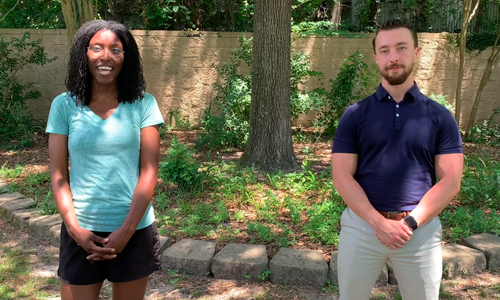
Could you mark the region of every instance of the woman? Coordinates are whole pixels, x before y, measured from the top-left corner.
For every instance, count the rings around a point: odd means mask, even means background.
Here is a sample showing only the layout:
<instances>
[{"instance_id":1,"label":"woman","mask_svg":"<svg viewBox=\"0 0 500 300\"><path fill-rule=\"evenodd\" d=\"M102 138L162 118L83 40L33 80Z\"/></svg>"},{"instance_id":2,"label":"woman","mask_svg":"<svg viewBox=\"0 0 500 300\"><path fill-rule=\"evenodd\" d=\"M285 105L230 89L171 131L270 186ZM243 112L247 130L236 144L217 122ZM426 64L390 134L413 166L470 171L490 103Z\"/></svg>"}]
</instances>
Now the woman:
<instances>
[{"instance_id":1,"label":"woman","mask_svg":"<svg viewBox=\"0 0 500 300\"><path fill-rule=\"evenodd\" d=\"M151 200L157 180L159 152L159 126L164 122L154 97L146 93L141 60L136 42L130 32L122 25L115 22L98 20L85 23L76 34L70 54L66 84L69 91L56 97L52 104L48 121L50 167L52 190L58 210L62 218L59 271L62 300L98 299L103 282L106 278L113 283L113 299L143 299L150 274L160 268L160 247ZM68 170L68 156L71 162L71 177Z\"/></svg>"}]
</instances>

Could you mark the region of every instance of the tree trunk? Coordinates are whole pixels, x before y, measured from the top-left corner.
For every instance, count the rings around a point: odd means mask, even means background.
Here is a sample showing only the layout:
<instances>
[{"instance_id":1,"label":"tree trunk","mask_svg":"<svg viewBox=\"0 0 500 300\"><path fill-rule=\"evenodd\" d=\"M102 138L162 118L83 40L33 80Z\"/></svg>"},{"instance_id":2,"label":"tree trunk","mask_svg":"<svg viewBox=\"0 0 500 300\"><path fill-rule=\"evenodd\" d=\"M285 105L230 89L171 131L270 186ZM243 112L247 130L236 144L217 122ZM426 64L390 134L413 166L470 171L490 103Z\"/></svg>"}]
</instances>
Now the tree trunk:
<instances>
[{"instance_id":1,"label":"tree trunk","mask_svg":"<svg viewBox=\"0 0 500 300\"><path fill-rule=\"evenodd\" d=\"M69 47L71 47L73 40L73 38L80 26L87 22L95 19L95 12L93 6L92 0L73 0L61 0L61 5L65 23L67 32L68 42ZM97 0L96 5L97 7Z\"/></svg>"},{"instance_id":2,"label":"tree trunk","mask_svg":"<svg viewBox=\"0 0 500 300\"><path fill-rule=\"evenodd\" d=\"M291 122L290 82L291 67L290 63L291 37L291 0L255 0L253 54L250 132L247 147L241 159L241 164L254 167L267 172L276 172L280 170L287 172L295 171L298 167L293 149Z\"/></svg>"},{"instance_id":3,"label":"tree trunk","mask_svg":"<svg viewBox=\"0 0 500 300\"><path fill-rule=\"evenodd\" d=\"M329 18L331 22L335 23L340 24L342 20L341 19L341 8L342 0L328 0L327 4L327 8L329 13Z\"/></svg>"},{"instance_id":4,"label":"tree trunk","mask_svg":"<svg viewBox=\"0 0 500 300\"><path fill-rule=\"evenodd\" d=\"M463 0L463 16L462 27L460 33L460 37L459 56L460 62L458 76L458 80L456 89L455 114L455 119L459 127L460 126L461 106L461 91L463 82L464 72L465 53L466 47L466 39L468 27L470 23L474 17L479 6L480 0L477 0L475 8L471 12L472 4L473 0Z\"/></svg>"},{"instance_id":5,"label":"tree trunk","mask_svg":"<svg viewBox=\"0 0 500 300\"><path fill-rule=\"evenodd\" d=\"M473 105L466 129L466 134L469 135L472 128L474 126L475 118L479 105L484 87L485 87L489 80L491 75L493 72L499 57L500 57L500 47L498 47L498 43L500 38L500 29L496 39L496 40L493 46L491 54L487 61L487 65L482 77Z\"/></svg>"}]
</instances>

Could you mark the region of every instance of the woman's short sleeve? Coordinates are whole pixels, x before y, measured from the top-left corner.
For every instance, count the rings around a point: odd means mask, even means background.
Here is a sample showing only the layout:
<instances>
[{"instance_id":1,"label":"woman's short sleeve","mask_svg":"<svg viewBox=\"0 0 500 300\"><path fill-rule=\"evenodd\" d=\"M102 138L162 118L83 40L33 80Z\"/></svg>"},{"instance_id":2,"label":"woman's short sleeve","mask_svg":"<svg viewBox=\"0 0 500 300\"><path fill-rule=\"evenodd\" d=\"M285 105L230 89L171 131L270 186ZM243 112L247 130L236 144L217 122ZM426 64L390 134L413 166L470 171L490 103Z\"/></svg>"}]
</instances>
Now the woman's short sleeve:
<instances>
[{"instance_id":1,"label":"woman's short sleeve","mask_svg":"<svg viewBox=\"0 0 500 300\"><path fill-rule=\"evenodd\" d=\"M151 94L146 93L144 99L142 100L141 111L141 129L146 127L156 125L160 125L164 123L164 121L156 100Z\"/></svg>"},{"instance_id":2,"label":"woman's short sleeve","mask_svg":"<svg viewBox=\"0 0 500 300\"><path fill-rule=\"evenodd\" d=\"M47 123L46 132L54 134L67 135L69 134L69 118L68 99L72 99L65 94L58 95L52 102Z\"/></svg>"}]
</instances>

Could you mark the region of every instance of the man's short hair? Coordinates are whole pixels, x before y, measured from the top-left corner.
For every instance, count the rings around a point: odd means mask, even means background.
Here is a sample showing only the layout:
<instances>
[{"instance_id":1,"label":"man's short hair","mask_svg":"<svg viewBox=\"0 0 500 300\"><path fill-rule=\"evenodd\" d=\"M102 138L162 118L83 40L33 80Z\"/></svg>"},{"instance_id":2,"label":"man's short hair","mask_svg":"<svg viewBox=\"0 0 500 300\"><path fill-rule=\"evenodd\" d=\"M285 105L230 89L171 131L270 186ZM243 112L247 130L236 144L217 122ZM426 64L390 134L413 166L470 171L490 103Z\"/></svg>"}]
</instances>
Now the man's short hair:
<instances>
[{"instance_id":1,"label":"man's short hair","mask_svg":"<svg viewBox=\"0 0 500 300\"><path fill-rule=\"evenodd\" d=\"M373 47L374 53L376 53L375 44L376 39L380 31L386 31L395 29L404 28L409 29L412 34L412 35L414 42L414 47L417 48L418 46L418 37L416 31L407 23L399 19L391 19L393 20L388 20L383 23L377 30L375 36L372 41L372 45Z\"/></svg>"}]
</instances>

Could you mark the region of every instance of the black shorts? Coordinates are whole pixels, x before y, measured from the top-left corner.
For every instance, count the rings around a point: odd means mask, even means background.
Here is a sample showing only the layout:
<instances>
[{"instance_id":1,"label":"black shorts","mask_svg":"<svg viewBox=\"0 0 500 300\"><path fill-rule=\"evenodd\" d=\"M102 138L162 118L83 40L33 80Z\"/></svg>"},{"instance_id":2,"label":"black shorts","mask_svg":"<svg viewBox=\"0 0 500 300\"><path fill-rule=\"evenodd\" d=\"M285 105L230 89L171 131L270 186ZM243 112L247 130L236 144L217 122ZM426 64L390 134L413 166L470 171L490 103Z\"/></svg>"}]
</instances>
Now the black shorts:
<instances>
[{"instance_id":1,"label":"black shorts","mask_svg":"<svg viewBox=\"0 0 500 300\"><path fill-rule=\"evenodd\" d=\"M161 268L161 263L160 242L158 232L154 223L147 227L136 231L131 238L121 253L118 254L114 259L101 261L92 261L85 259L89 254L70 237L64 224L62 222L60 240L60 250L58 276L62 282L73 285L87 285L101 282L106 279L111 282L126 282L136 280L148 276ZM94 232L97 236L104 237L110 236L111 232Z\"/></svg>"}]
</instances>

